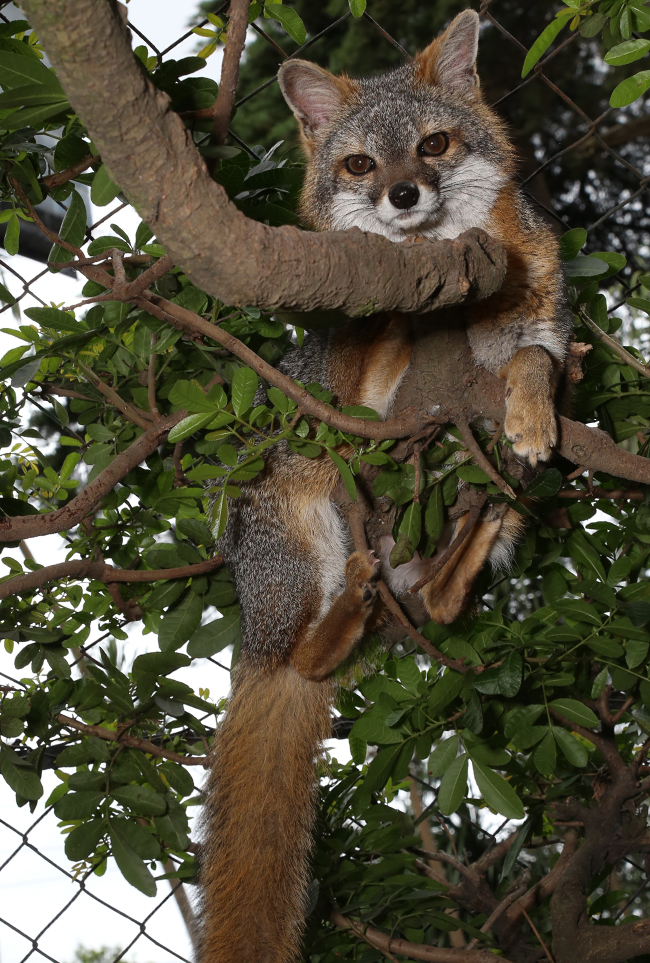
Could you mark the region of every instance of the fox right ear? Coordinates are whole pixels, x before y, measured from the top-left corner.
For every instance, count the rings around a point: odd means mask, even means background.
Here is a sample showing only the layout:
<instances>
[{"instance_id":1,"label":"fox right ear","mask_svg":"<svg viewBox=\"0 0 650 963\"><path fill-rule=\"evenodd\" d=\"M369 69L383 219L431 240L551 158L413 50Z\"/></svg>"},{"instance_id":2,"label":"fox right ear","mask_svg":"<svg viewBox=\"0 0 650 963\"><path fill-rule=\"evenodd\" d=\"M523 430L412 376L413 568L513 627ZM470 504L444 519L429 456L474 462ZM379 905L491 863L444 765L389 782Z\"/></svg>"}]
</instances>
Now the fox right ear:
<instances>
[{"instance_id":1,"label":"fox right ear","mask_svg":"<svg viewBox=\"0 0 650 963\"><path fill-rule=\"evenodd\" d=\"M459 93L472 96L479 90L479 81L476 71L479 25L479 16L474 10L465 10L456 17L444 32L440 35L423 51L416 56L416 63L427 82L434 85L446 87Z\"/></svg>"},{"instance_id":2,"label":"fox right ear","mask_svg":"<svg viewBox=\"0 0 650 963\"><path fill-rule=\"evenodd\" d=\"M278 78L283 96L301 125L305 136L309 140L322 127L329 123L352 91L352 83L348 78L336 77L324 69L310 62L299 60L289 60L280 67Z\"/></svg>"}]
</instances>

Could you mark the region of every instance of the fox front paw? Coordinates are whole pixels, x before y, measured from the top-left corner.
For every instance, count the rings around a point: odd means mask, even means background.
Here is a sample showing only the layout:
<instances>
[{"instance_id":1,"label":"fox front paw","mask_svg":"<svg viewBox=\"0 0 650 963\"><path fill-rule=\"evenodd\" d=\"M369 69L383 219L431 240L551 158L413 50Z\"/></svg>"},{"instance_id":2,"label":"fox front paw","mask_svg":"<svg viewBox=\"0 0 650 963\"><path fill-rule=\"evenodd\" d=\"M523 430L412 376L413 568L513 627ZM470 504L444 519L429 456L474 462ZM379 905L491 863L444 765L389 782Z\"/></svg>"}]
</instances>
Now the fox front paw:
<instances>
[{"instance_id":1,"label":"fox front paw","mask_svg":"<svg viewBox=\"0 0 650 963\"><path fill-rule=\"evenodd\" d=\"M376 598L377 592L376 583L379 576L379 560L372 551L357 551L350 555L346 564L345 573L348 590L352 590L363 607L372 608Z\"/></svg>"},{"instance_id":2,"label":"fox front paw","mask_svg":"<svg viewBox=\"0 0 650 963\"><path fill-rule=\"evenodd\" d=\"M504 431L516 455L527 460L532 467L536 466L538 461L548 461L557 443L558 435L556 415L552 405L548 401L537 399L535 404L518 397L518 392L514 389L507 401L507 406Z\"/></svg>"}]
</instances>

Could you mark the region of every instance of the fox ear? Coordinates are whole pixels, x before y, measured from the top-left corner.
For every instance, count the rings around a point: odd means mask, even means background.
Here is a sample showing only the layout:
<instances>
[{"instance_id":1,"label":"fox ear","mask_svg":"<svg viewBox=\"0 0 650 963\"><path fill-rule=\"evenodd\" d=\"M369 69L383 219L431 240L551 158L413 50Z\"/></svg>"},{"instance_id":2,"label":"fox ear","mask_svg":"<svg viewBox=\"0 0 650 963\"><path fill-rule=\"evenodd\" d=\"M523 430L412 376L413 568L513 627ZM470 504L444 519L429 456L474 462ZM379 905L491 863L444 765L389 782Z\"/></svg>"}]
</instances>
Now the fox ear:
<instances>
[{"instance_id":1,"label":"fox ear","mask_svg":"<svg viewBox=\"0 0 650 963\"><path fill-rule=\"evenodd\" d=\"M476 61L478 45L479 17L475 11L467 10L458 15L444 32L435 39L416 59L427 83L443 86L461 93L472 93L478 91L479 81L476 69Z\"/></svg>"},{"instance_id":2,"label":"fox ear","mask_svg":"<svg viewBox=\"0 0 650 963\"><path fill-rule=\"evenodd\" d=\"M280 67L278 78L283 96L301 125L306 138L310 140L318 129L328 124L352 90L352 83L348 78L336 77L324 69L310 62L299 60L289 60Z\"/></svg>"}]
</instances>

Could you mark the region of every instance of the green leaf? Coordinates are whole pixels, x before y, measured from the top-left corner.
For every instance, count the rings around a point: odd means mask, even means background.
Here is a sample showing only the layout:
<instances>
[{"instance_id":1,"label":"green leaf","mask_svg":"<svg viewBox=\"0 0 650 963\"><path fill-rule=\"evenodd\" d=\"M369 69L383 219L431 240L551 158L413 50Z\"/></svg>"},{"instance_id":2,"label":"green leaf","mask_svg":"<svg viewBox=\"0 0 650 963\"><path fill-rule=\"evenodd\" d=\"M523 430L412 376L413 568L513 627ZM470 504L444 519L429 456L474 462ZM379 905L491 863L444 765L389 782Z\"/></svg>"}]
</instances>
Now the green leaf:
<instances>
[{"instance_id":1,"label":"green leaf","mask_svg":"<svg viewBox=\"0 0 650 963\"><path fill-rule=\"evenodd\" d=\"M90 819L74 829L65 837L65 853L70 860L77 862L85 859L94 852L100 840L108 828L104 817Z\"/></svg>"},{"instance_id":2,"label":"green leaf","mask_svg":"<svg viewBox=\"0 0 650 963\"><path fill-rule=\"evenodd\" d=\"M168 436L169 441L175 443L183 440L209 424L215 416L214 411L206 413L198 413L189 415L172 428Z\"/></svg>"},{"instance_id":3,"label":"green leaf","mask_svg":"<svg viewBox=\"0 0 650 963\"><path fill-rule=\"evenodd\" d=\"M505 658L502 664L499 668L498 680L500 693L508 698L513 698L518 692L521 686L523 667L523 663L521 655L516 651L511 651Z\"/></svg>"},{"instance_id":4,"label":"green leaf","mask_svg":"<svg viewBox=\"0 0 650 963\"><path fill-rule=\"evenodd\" d=\"M572 699L557 699L549 703L550 707L554 709L563 716L570 721L585 727L593 727L598 726L599 721L594 712L582 703Z\"/></svg>"},{"instance_id":5,"label":"green leaf","mask_svg":"<svg viewBox=\"0 0 650 963\"><path fill-rule=\"evenodd\" d=\"M562 482L562 477L561 473L558 469L552 468L543 472L532 480L525 490L525 495L530 497L541 498L547 498L556 494L560 489Z\"/></svg>"},{"instance_id":6,"label":"green leaf","mask_svg":"<svg viewBox=\"0 0 650 963\"><path fill-rule=\"evenodd\" d=\"M440 538L444 527L444 519L442 491L440 485L436 485L433 489L428 500L425 512L425 529L432 545L436 545Z\"/></svg>"},{"instance_id":7,"label":"green leaf","mask_svg":"<svg viewBox=\"0 0 650 963\"><path fill-rule=\"evenodd\" d=\"M6 90L0 94L0 110L15 108L57 104L66 99L60 91L51 91L41 84L32 84Z\"/></svg>"},{"instance_id":8,"label":"green leaf","mask_svg":"<svg viewBox=\"0 0 650 963\"><path fill-rule=\"evenodd\" d=\"M113 829L118 831L127 844L143 859L152 860L160 856L160 846L151 831L147 828L130 819L123 817L111 817L110 822Z\"/></svg>"},{"instance_id":9,"label":"green leaf","mask_svg":"<svg viewBox=\"0 0 650 963\"><path fill-rule=\"evenodd\" d=\"M267 1L264 7L265 17L277 20L293 40L300 45L304 44L306 39L306 31L302 20L298 14L294 9L285 6L277 0L271 3Z\"/></svg>"},{"instance_id":10,"label":"green leaf","mask_svg":"<svg viewBox=\"0 0 650 963\"><path fill-rule=\"evenodd\" d=\"M477 466L470 464L460 466L457 470L457 474L459 478L472 484L485 484L491 480L484 470Z\"/></svg>"},{"instance_id":11,"label":"green leaf","mask_svg":"<svg viewBox=\"0 0 650 963\"><path fill-rule=\"evenodd\" d=\"M562 616L576 621L599 626L601 625L601 619L596 609L591 605L582 599L567 599L563 600L558 600L553 602L553 608Z\"/></svg>"},{"instance_id":12,"label":"green leaf","mask_svg":"<svg viewBox=\"0 0 650 963\"><path fill-rule=\"evenodd\" d=\"M606 63L615 66L620 66L630 63L639 59L647 54L650 49L650 40L642 39L636 39L623 42L610 49L604 57Z\"/></svg>"},{"instance_id":13,"label":"green leaf","mask_svg":"<svg viewBox=\"0 0 650 963\"><path fill-rule=\"evenodd\" d=\"M355 737L374 744L385 744L402 743L404 739L403 735L399 732L388 727L383 720L375 712L367 711L354 723L351 732Z\"/></svg>"},{"instance_id":14,"label":"green leaf","mask_svg":"<svg viewBox=\"0 0 650 963\"><path fill-rule=\"evenodd\" d=\"M410 548L412 549L411 556L414 552L419 542L421 534L421 505L416 502L412 502L407 508L401 521L399 527L399 534L407 537Z\"/></svg>"},{"instance_id":15,"label":"green leaf","mask_svg":"<svg viewBox=\"0 0 650 963\"><path fill-rule=\"evenodd\" d=\"M563 28L573 16L573 12L571 14L554 19L544 30L540 36L536 39L526 57L523 66L521 76L525 77L532 69L552 43Z\"/></svg>"},{"instance_id":16,"label":"green leaf","mask_svg":"<svg viewBox=\"0 0 650 963\"><path fill-rule=\"evenodd\" d=\"M194 658L206 658L216 654L227 646L236 642L240 636L240 612L236 612L225 615L220 619L212 621L201 627L192 635L187 647L188 654Z\"/></svg>"},{"instance_id":17,"label":"green leaf","mask_svg":"<svg viewBox=\"0 0 650 963\"><path fill-rule=\"evenodd\" d=\"M232 381L232 400L233 408L236 414L241 417L252 405L258 386L258 378L256 373L252 369L245 367L240 367L235 372Z\"/></svg>"},{"instance_id":18,"label":"green leaf","mask_svg":"<svg viewBox=\"0 0 650 963\"><path fill-rule=\"evenodd\" d=\"M599 555L595 550L587 541L584 535L579 530L571 533L567 541L567 546L572 557L582 568L587 570L587 574L591 572L595 573L602 582L606 582L606 574L601 560Z\"/></svg>"},{"instance_id":19,"label":"green leaf","mask_svg":"<svg viewBox=\"0 0 650 963\"><path fill-rule=\"evenodd\" d=\"M650 300L648 299L637 297L631 297L627 299L626 303L631 306L641 310L650 316Z\"/></svg>"},{"instance_id":20,"label":"green leaf","mask_svg":"<svg viewBox=\"0 0 650 963\"><path fill-rule=\"evenodd\" d=\"M588 759L588 753L584 746L571 734L559 727L555 726L552 729L554 737L567 761L576 767L583 768L587 765Z\"/></svg>"},{"instance_id":21,"label":"green leaf","mask_svg":"<svg viewBox=\"0 0 650 963\"><path fill-rule=\"evenodd\" d=\"M69 102L64 98L59 97L52 102L34 106L24 107L12 113L1 122L4 129L11 130L19 130L26 127L39 127L43 125L45 121L54 116L69 108Z\"/></svg>"},{"instance_id":22,"label":"green leaf","mask_svg":"<svg viewBox=\"0 0 650 963\"><path fill-rule=\"evenodd\" d=\"M43 62L36 58L27 55L23 56L3 50L0 60L0 84L5 88L11 88L19 86L36 84L41 85L47 90L57 92L64 96L61 86L53 70L48 69Z\"/></svg>"},{"instance_id":23,"label":"green leaf","mask_svg":"<svg viewBox=\"0 0 650 963\"><path fill-rule=\"evenodd\" d=\"M356 485L352 472L345 460L331 448L327 448L328 454L338 469L344 484L347 494L351 501L356 501L357 496Z\"/></svg>"},{"instance_id":24,"label":"green leaf","mask_svg":"<svg viewBox=\"0 0 650 963\"><path fill-rule=\"evenodd\" d=\"M75 320L74 316L67 312L51 307L42 307L38 308L27 308L24 313L32 320L36 322L43 327L51 328L58 331L67 331L78 333L85 330L81 324Z\"/></svg>"},{"instance_id":25,"label":"green leaf","mask_svg":"<svg viewBox=\"0 0 650 963\"><path fill-rule=\"evenodd\" d=\"M362 16L365 11L366 7L366 0L349 0L349 5L350 11L353 17L358 18Z\"/></svg>"},{"instance_id":26,"label":"green leaf","mask_svg":"<svg viewBox=\"0 0 650 963\"><path fill-rule=\"evenodd\" d=\"M127 785L111 791L111 795L117 802L138 814L144 816L162 815L167 810L167 805L163 796L146 786L134 785Z\"/></svg>"},{"instance_id":27,"label":"green leaf","mask_svg":"<svg viewBox=\"0 0 650 963\"><path fill-rule=\"evenodd\" d=\"M97 255L114 248L125 253L131 253L131 246L120 237L112 236L100 236L91 242L88 248L88 254L91 256ZM158 351L162 350L161 345L166 339L164 335L157 347ZM178 332L171 331L170 334L177 334Z\"/></svg>"},{"instance_id":28,"label":"green leaf","mask_svg":"<svg viewBox=\"0 0 650 963\"><path fill-rule=\"evenodd\" d=\"M626 661L628 668L633 669L637 667L643 663L647 657L648 653L649 645L648 641L633 640L629 640L626 645Z\"/></svg>"},{"instance_id":29,"label":"green leaf","mask_svg":"<svg viewBox=\"0 0 650 963\"><path fill-rule=\"evenodd\" d=\"M514 842L510 847L504 861L499 881L505 879L513 869L529 833L534 823L534 819L530 817L521 825Z\"/></svg>"},{"instance_id":30,"label":"green leaf","mask_svg":"<svg viewBox=\"0 0 650 963\"><path fill-rule=\"evenodd\" d=\"M198 384L182 379L175 382L169 393L169 401L173 404L181 408L186 408L189 412L196 413L205 413L210 412L214 415L218 406L202 389ZM224 392L222 401L225 405L226 398Z\"/></svg>"},{"instance_id":31,"label":"green leaf","mask_svg":"<svg viewBox=\"0 0 650 963\"><path fill-rule=\"evenodd\" d=\"M58 819L66 821L71 820L87 819L93 815L104 797L104 792L87 790L85 791L69 792L54 804L54 812Z\"/></svg>"},{"instance_id":32,"label":"green leaf","mask_svg":"<svg viewBox=\"0 0 650 963\"><path fill-rule=\"evenodd\" d=\"M0 284L0 301L7 304L11 306L15 304L16 300L13 296L4 285Z\"/></svg>"},{"instance_id":33,"label":"green leaf","mask_svg":"<svg viewBox=\"0 0 650 963\"><path fill-rule=\"evenodd\" d=\"M15 765L12 759L13 753L3 748L0 754L0 772L7 783L14 792L28 800L38 800L43 794L43 788L37 772L29 766L23 764ZM15 757L17 761L20 757Z\"/></svg>"},{"instance_id":34,"label":"green leaf","mask_svg":"<svg viewBox=\"0 0 650 963\"><path fill-rule=\"evenodd\" d=\"M428 773L435 777L441 776L445 773L457 756L459 743L459 737L455 735L447 739L440 741L429 757L427 768Z\"/></svg>"},{"instance_id":35,"label":"green leaf","mask_svg":"<svg viewBox=\"0 0 650 963\"><path fill-rule=\"evenodd\" d=\"M545 775L550 775L554 772L556 765L556 746L553 734L550 729L535 751L533 758L534 763L539 772Z\"/></svg>"},{"instance_id":36,"label":"green leaf","mask_svg":"<svg viewBox=\"0 0 650 963\"><path fill-rule=\"evenodd\" d=\"M71 194L69 206L59 231L59 237L78 248L84 243L87 216L85 204L80 194L75 189ZM48 256L48 262L52 264L65 263L73 259L74 255L57 244L54 244Z\"/></svg>"},{"instance_id":37,"label":"green leaf","mask_svg":"<svg viewBox=\"0 0 650 963\"><path fill-rule=\"evenodd\" d=\"M587 239L587 231L583 228L575 228L565 233L559 240L559 252L560 258L564 261L572 260L576 257L585 244Z\"/></svg>"},{"instance_id":38,"label":"green leaf","mask_svg":"<svg viewBox=\"0 0 650 963\"><path fill-rule=\"evenodd\" d=\"M473 691L468 702L462 723L465 727L473 733L478 734L482 731L484 722L481 701L477 692Z\"/></svg>"},{"instance_id":39,"label":"green leaf","mask_svg":"<svg viewBox=\"0 0 650 963\"><path fill-rule=\"evenodd\" d=\"M593 256L579 256L571 260L564 262L564 269L566 276L570 279L591 278L606 273L608 269L606 263L602 260Z\"/></svg>"},{"instance_id":40,"label":"green leaf","mask_svg":"<svg viewBox=\"0 0 650 963\"><path fill-rule=\"evenodd\" d=\"M464 800L467 790L468 768L468 755L464 752L452 762L442 778L438 798L438 806L442 815L450 815L456 811Z\"/></svg>"},{"instance_id":41,"label":"green leaf","mask_svg":"<svg viewBox=\"0 0 650 963\"><path fill-rule=\"evenodd\" d=\"M98 206L105 206L112 202L119 193L120 189L112 180L108 172L106 167L102 164L94 175L90 194L92 203Z\"/></svg>"},{"instance_id":42,"label":"green leaf","mask_svg":"<svg viewBox=\"0 0 650 963\"><path fill-rule=\"evenodd\" d=\"M135 658L131 671L136 681L146 675L161 676L168 676L180 668L191 664L191 660L187 655L171 652L153 652L141 654Z\"/></svg>"},{"instance_id":43,"label":"green leaf","mask_svg":"<svg viewBox=\"0 0 650 963\"><path fill-rule=\"evenodd\" d=\"M428 708L429 713L433 716L437 714L459 694L464 684L464 676L460 673L448 669L445 673L436 683L432 689L429 697Z\"/></svg>"},{"instance_id":44,"label":"green leaf","mask_svg":"<svg viewBox=\"0 0 650 963\"><path fill-rule=\"evenodd\" d=\"M175 608L165 614L160 624L158 639L160 651L175 650L188 641L200 625L203 608L203 597L190 589L187 594Z\"/></svg>"},{"instance_id":45,"label":"green leaf","mask_svg":"<svg viewBox=\"0 0 650 963\"><path fill-rule=\"evenodd\" d=\"M13 256L18 253L19 246L20 224L19 220L16 214L12 213L7 223L6 231L3 243L8 254Z\"/></svg>"},{"instance_id":46,"label":"green leaf","mask_svg":"<svg viewBox=\"0 0 650 963\"><path fill-rule=\"evenodd\" d=\"M190 842L189 836L183 831L181 827L176 825L176 820L169 814L154 817L154 824L156 831L166 844L173 849L179 851L185 851Z\"/></svg>"},{"instance_id":47,"label":"green leaf","mask_svg":"<svg viewBox=\"0 0 650 963\"><path fill-rule=\"evenodd\" d=\"M525 814L523 804L511 786L502 776L473 758L472 761L475 778L482 796L490 808L500 814L509 818L522 819Z\"/></svg>"},{"instance_id":48,"label":"green leaf","mask_svg":"<svg viewBox=\"0 0 650 963\"><path fill-rule=\"evenodd\" d=\"M617 108L623 107L629 105L643 95L650 86L650 70L644 70L622 81L613 91L610 98L610 106Z\"/></svg>"},{"instance_id":49,"label":"green leaf","mask_svg":"<svg viewBox=\"0 0 650 963\"><path fill-rule=\"evenodd\" d=\"M604 689L607 683L608 672L608 668L606 665L597 675L592 685L591 696L592 699L597 699Z\"/></svg>"},{"instance_id":50,"label":"green leaf","mask_svg":"<svg viewBox=\"0 0 650 963\"><path fill-rule=\"evenodd\" d=\"M157 890L156 883L150 871L144 862L129 844L115 820L109 820L109 830L112 852L119 869L126 880L132 885L146 895L151 897L156 895Z\"/></svg>"}]
</instances>

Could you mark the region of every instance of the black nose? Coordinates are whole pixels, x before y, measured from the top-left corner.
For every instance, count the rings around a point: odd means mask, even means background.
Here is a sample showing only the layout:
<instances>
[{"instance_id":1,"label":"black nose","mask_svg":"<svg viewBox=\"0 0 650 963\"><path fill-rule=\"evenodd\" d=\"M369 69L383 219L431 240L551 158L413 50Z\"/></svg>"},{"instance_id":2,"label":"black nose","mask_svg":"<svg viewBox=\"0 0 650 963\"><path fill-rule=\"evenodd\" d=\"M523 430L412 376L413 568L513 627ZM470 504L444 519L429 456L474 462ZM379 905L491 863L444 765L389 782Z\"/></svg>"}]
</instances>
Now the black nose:
<instances>
[{"instance_id":1,"label":"black nose","mask_svg":"<svg viewBox=\"0 0 650 963\"><path fill-rule=\"evenodd\" d=\"M413 207L417 204L420 194L418 187L413 182L407 181L402 181L393 185L388 193L388 197L393 206L399 209L408 209Z\"/></svg>"}]
</instances>

